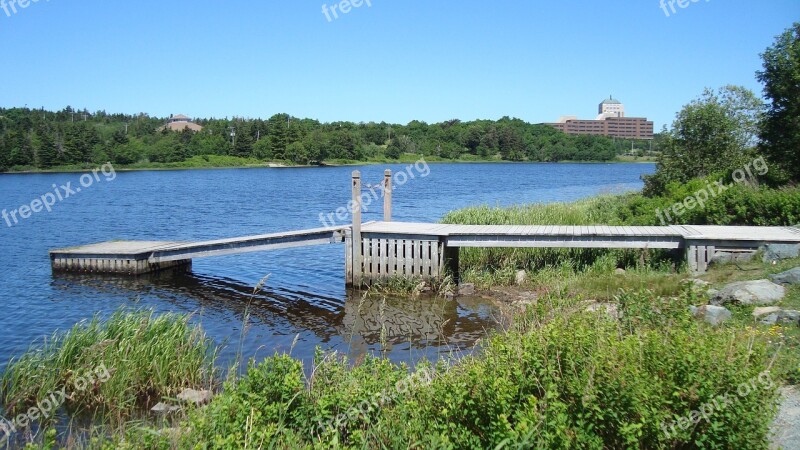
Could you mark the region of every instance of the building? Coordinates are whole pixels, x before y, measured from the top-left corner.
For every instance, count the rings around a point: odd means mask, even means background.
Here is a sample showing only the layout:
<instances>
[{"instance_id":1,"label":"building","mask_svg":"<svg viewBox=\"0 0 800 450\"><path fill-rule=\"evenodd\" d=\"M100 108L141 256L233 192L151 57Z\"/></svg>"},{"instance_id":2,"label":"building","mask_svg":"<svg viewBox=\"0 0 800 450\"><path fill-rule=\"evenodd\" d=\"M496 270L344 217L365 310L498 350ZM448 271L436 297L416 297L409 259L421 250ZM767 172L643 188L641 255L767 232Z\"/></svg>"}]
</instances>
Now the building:
<instances>
[{"instance_id":1,"label":"building","mask_svg":"<svg viewBox=\"0 0 800 450\"><path fill-rule=\"evenodd\" d=\"M197 132L201 131L203 127L197 124L192 122L190 118L181 114L176 115L171 115L168 121L161 129L169 129L173 131L181 132L187 128L193 131Z\"/></svg>"},{"instance_id":2,"label":"building","mask_svg":"<svg viewBox=\"0 0 800 450\"><path fill-rule=\"evenodd\" d=\"M608 117L625 117L625 112L624 105L619 101L615 99L611 96L608 97L610 98L605 100L598 106L598 116L596 120L601 120Z\"/></svg>"},{"instance_id":3,"label":"building","mask_svg":"<svg viewBox=\"0 0 800 450\"><path fill-rule=\"evenodd\" d=\"M625 111L624 104L611 97L598 105L598 117L593 120L582 120L574 116L565 116L560 118L558 122L547 124L568 134L579 135L597 135L630 139L639 139L648 140L654 138L654 123L645 118L635 117L625 117Z\"/></svg>"}]
</instances>

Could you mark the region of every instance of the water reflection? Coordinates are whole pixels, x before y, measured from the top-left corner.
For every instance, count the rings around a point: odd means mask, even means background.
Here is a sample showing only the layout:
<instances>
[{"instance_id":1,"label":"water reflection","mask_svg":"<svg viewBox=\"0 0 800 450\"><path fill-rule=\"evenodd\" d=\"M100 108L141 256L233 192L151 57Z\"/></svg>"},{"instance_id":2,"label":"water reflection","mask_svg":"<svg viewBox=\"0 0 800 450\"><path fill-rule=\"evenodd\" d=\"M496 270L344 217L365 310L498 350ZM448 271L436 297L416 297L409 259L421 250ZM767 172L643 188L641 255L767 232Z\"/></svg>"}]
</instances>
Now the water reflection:
<instances>
[{"instance_id":1,"label":"water reflection","mask_svg":"<svg viewBox=\"0 0 800 450\"><path fill-rule=\"evenodd\" d=\"M135 278L108 275L60 274L54 275L53 288L59 290L90 290L114 297L127 294L154 296L173 304L168 310L197 313L194 320L203 325L211 336L227 336L232 340L241 335L243 320L248 317L241 345L243 355L263 357L275 351L293 351L308 360L316 346L340 351L355 359L371 354L382 354L397 362L413 363L422 356L435 360L441 352L468 352L477 341L496 328L495 309L488 301L477 299L451 300L427 296L416 297L364 296L362 292L350 291L344 301L308 292L274 288L267 286L254 293L254 287L223 277L212 277L183 272L164 272ZM228 341L221 355L224 361L231 361L241 343ZM275 335L285 336L283 342L276 346Z\"/></svg>"}]
</instances>

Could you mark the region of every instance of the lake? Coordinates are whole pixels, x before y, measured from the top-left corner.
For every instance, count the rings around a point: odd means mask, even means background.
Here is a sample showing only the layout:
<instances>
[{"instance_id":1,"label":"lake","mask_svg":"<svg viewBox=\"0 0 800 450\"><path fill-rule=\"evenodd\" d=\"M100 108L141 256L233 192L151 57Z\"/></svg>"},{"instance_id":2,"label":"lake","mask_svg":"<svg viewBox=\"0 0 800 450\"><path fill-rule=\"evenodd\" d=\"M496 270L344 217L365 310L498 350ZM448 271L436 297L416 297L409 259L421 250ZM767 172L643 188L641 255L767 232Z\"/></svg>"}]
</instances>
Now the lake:
<instances>
[{"instance_id":1,"label":"lake","mask_svg":"<svg viewBox=\"0 0 800 450\"><path fill-rule=\"evenodd\" d=\"M641 188L640 175L654 172L654 164L490 164L432 164L347 167L116 172L109 168L87 177L76 173L0 175L0 207L7 212L0 225L0 294L4 302L0 335L0 371L11 357L26 350L31 342L98 314L105 317L121 305L192 314L218 344L224 345L220 364L231 362L240 346L244 357L262 357L285 351L308 362L317 346L357 357L369 352L412 363L422 357L435 357L440 352L467 350L496 325L494 307L484 300L368 299L348 295L344 285L344 245L302 248L195 260L191 274L166 274L136 278L51 274L48 249L112 240L203 240L320 227L350 200L350 173L361 169L364 184L380 184L385 167L407 174L405 183L394 190L394 221L437 221L448 211L472 205L508 205L539 202L570 201L602 193L615 193ZM57 199L40 212L9 216L10 212L37 199ZM382 219L382 207L379 200L364 212L364 221ZM268 274L263 290L254 294L254 287Z\"/></svg>"}]
</instances>

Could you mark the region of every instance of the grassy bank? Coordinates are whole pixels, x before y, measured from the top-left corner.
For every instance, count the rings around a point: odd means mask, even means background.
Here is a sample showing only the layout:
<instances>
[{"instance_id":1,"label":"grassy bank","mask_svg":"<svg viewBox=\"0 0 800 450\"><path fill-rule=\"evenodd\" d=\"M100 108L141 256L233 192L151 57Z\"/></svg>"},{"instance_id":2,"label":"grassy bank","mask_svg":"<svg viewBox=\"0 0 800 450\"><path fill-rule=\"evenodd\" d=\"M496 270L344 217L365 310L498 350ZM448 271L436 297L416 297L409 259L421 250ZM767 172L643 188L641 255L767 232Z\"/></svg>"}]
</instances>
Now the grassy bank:
<instances>
[{"instance_id":1,"label":"grassy bank","mask_svg":"<svg viewBox=\"0 0 800 450\"><path fill-rule=\"evenodd\" d=\"M692 319L686 308L697 300L695 292L685 288L677 298L662 298L645 291L620 295L617 300L624 318L621 322L602 314L585 312L582 298L547 295L524 313L510 330L486 339L480 352L457 361L418 365L415 371L372 356L355 365L335 354L318 354L310 377L300 361L284 354L253 363L241 378L229 380L208 407L184 411L164 422L136 422L104 432L97 431L75 447L110 448L478 448L765 448L768 427L775 410L777 382L770 373L771 353L767 338L749 328L734 326L714 329ZM708 411L708 418L683 429L681 419L748 383L755 385L750 393L737 397L724 410Z\"/></svg>"}]
</instances>

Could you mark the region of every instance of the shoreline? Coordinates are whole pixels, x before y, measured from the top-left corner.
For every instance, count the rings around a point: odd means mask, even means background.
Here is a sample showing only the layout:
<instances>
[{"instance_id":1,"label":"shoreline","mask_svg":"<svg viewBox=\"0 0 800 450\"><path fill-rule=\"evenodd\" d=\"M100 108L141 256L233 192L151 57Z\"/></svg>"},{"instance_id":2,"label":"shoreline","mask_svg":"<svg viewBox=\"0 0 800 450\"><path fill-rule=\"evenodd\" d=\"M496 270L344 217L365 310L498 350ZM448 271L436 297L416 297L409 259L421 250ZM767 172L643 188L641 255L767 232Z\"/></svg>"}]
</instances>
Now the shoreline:
<instances>
[{"instance_id":1,"label":"shoreline","mask_svg":"<svg viewBox=\"0 0 800 450\"><path fill-rule=\"evenodd\" d=\"M162 167L158 166L148 167L130 167L122 166L114 168L116 172L165 171L214 170L247 169L290 169L305 168L309 169L318 168L387 165L396 165L409 164L415 162L410 159L401 159L396 161L369 161L347 162L333 162L311 165L274 163L231 165L217 165L182 167ZM655 164L657 161L626 161L622 160L600 161L559 161L555 162L537 161L472 160L434 160L426 163L431 164ZM81 173L92 170L96 165L80 168L69 166L57 167L46 169L11 171L0 171L0 175L25 175L67 173Z\"/></svg>"}]
</instances>

